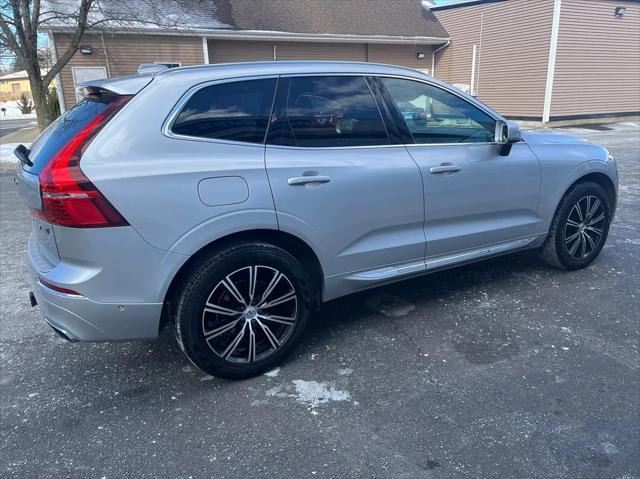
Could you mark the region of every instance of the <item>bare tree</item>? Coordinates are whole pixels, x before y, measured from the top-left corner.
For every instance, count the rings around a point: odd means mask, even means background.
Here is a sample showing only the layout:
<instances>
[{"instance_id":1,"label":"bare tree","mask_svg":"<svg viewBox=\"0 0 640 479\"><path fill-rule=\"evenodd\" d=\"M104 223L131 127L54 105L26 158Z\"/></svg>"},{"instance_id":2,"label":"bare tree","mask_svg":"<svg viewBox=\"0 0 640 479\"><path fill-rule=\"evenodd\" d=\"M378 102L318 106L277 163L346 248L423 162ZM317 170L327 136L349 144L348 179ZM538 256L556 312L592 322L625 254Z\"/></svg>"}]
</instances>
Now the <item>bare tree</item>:
<instances>
[{"instance_id":1,"label":"bare tree","mask_svg":"<svg viewBox=\"0 0 640 479\"><path fill-rule=\"evenodd\" d=\"M53 116L47 101L47 95L50 84L56 76L75 54L86 32L117 27L133 29L142 25L151 25L163 28L173 28L182 22L184 14L178 2L146 0L0 0L0 54L10 52L16 57L16 63L26 70L28 75L39 126L41 130L53 121ZM70 35L69 47L58 58L53 61L45 75L41 74L41 55L38 50L38 34L45 32L50 25L64 26Z\"/></svg>"}]
</instances>

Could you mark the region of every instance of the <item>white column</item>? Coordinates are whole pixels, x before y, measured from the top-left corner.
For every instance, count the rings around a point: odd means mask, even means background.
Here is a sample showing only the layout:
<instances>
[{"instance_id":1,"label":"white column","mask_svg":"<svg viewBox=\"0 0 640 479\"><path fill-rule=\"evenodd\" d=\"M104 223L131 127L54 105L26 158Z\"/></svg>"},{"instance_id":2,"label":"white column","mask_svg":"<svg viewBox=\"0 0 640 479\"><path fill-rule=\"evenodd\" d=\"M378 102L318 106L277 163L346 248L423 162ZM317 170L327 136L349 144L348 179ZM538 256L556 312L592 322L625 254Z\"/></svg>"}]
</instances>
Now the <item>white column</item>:
<instances>
[{"instance_id":1,"label":"white column","mask_svg":"<svg viewBox=\"0 0 640 479\"><path fill-rule=\"evenodd\" d=\"M209 60L208 43L207 37L202 37L202 45L204 60L204 64L210 64Z\"/></svg>"},{"instance_id":2,"label":"white column","mask_svg":"<svg viewBox=\"0 0 640 479\"><path fill-rule=\"evenodd\" d=\"M561 0L554 0L554 7L552 25L551 39L549 55L544 103L542 123L548 123L550 119L553 87L555 72L558 38L560 22L561 6Z\"/></svg>"}]
</instances>

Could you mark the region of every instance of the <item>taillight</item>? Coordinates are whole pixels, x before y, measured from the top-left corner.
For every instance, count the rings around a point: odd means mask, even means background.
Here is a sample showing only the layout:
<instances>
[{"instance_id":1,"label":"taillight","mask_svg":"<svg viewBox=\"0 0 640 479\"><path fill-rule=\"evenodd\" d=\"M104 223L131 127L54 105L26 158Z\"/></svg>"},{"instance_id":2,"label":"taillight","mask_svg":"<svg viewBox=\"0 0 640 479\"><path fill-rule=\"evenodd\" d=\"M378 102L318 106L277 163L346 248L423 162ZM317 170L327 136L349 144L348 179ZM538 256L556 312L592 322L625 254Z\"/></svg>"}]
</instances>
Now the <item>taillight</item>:
<instances>
[{"instance_id":1,"label":"taillight","mask_svg":"<svg viewBox=\"0 0 640 479\"><path fill-rule=\"evenodd\" d=\"M42 214L48 222L64 226L82 228L128 226L127 222L111 204L83 173L80 167L80 160L84 152L95 136L120 109L133 97L121 96L114 100L95 118L75 135L52 159L42 172L40 176L40 180L42 203Z\"/></svg>"}]
</instances>

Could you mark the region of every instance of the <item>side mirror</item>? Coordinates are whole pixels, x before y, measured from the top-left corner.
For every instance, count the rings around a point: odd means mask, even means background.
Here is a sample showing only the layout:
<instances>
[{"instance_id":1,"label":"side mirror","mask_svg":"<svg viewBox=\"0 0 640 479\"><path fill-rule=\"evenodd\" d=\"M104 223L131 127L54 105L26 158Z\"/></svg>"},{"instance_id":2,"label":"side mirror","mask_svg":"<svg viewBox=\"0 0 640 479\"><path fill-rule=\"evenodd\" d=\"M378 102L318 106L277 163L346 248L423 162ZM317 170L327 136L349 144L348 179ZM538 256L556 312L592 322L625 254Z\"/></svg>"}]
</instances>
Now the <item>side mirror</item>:
<instances>
[{"instance_id":1,"label":"side mirror","mask_svg":"<svg viewBox=\"0 0 640 479\"><path fill-rule=\"evenodd\" d=\"M498 121L496 125L496 141L500 146L499 154L502 156L507 156L510 154L513 144L522 141L521 131L518 125L514 122Z\"/></svg>"}]
</instances>

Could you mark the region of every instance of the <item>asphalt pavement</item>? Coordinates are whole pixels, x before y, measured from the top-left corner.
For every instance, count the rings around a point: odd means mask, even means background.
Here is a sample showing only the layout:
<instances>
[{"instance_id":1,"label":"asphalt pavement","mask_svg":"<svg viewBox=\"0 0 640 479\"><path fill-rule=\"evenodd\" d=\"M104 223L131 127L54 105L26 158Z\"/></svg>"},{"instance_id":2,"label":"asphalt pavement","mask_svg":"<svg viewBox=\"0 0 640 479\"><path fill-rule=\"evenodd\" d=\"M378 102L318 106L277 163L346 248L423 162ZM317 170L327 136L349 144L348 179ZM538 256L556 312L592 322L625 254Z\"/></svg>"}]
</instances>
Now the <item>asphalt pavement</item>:
<instances>
[{"instance_id":1,"label":"asphalt pavement","mask_svg":"<svg viewBox=\"0 0 640 479\"><path fill-rule=\"evenodd\" d=\"M187 361L167 331L156 341L114 344L70 344L57 337L29 306L25 251L30 214L18 199L10 174L0 175L0 478L280 478L317 477L346 478L640 478L639 282L640 276L640 128L630 122L601 129L565 129L607 146L617 159L621 173L619 209L606 246L597 261L584 271L562 272L543 265L532 252L511 255L361 293L326 304L313 321L301 345L281 368L247 381L225 381L203 374Z\"/></svg>"},{"instance_id":2,"label":"asphalt pavement","mask_svg":"<svg viewBox=\"0 0 640 479\"><path fill-rule=\"evenodd\" d=\"M34 118L22 119L2 119L0 116L0 139L6 136L19 131L23 129L32 130L37 130L37 122Z\"/></svg>"}]
</instances>

